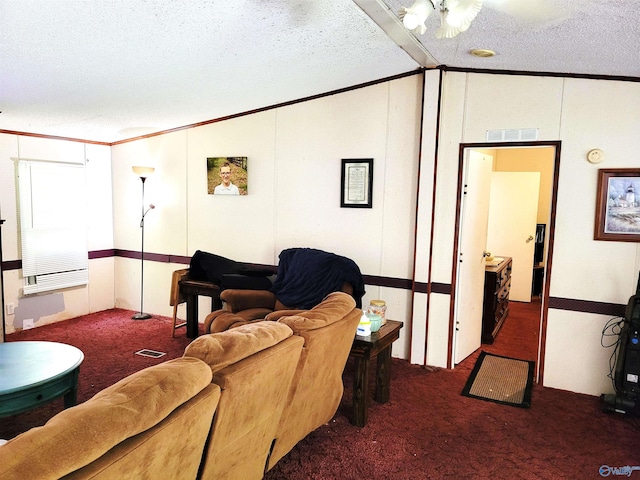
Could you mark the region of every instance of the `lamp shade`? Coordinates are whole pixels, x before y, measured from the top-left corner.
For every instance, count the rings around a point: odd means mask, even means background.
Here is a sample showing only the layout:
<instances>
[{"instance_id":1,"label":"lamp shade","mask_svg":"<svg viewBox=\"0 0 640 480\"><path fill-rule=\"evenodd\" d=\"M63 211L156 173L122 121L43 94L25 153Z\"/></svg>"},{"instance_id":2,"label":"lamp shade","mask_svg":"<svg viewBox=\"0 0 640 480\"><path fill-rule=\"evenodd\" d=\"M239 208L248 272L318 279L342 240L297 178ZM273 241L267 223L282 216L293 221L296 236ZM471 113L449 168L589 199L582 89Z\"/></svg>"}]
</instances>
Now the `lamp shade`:
<instances>
[{"instance_id":1,"label":"lamp shade","mask_svg":"<svg viewBox=\"0 0 640 480\"><path fill-rule=\"evenodd\" d=\"M433 9L433 5L427 0L416 0L412 6L407 8L402 8L399 13L403 23L406 28L424 34L426 30L425 21Z\"/></svg>"},{"instance_id":2,"label":"lamp shade","mask_svg":"<svg viewBox=\"0 0 640 480\"><path fill-rule=\"evenodd\" d=\"M401 8L398 13L403 25L409 30L422 35L425 33L427 28L425 23L427 18L433 9L439 10L441 24L436 33L436 38L453 38L461 32L466 31L481 9L484 0L415 0L413 4L407 8Z\"/></svg>"},{"instance_id":3,"label":"lamp shade","mask_svg":"<svg viewBox=\"0 0 640 480\"><path fill-rule=\"evenodd\" d=\"M133 172L141 178L146 178L152 174L154 172L155 168L151 167L139 166L133 166L132 168Z\"/></svg>"}]
</instances>

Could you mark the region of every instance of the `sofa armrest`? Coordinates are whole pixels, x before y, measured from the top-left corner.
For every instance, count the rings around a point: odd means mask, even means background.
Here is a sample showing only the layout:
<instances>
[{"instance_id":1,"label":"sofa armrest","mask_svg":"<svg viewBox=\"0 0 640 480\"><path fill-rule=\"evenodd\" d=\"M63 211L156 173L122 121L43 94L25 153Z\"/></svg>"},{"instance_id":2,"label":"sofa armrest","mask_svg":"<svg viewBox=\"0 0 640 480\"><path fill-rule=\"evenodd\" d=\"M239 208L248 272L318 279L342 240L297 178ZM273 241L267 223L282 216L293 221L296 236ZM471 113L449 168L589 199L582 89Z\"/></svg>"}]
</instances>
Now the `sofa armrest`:
<instances>
[{"instance_id":1,"label":"sofa armrest","mask_svg":"<svg viewBox=\"0 0 640 480\"><path fill-rule=\"evenodd\" d=\"M272 310L256 308L254 309L250 309L237 313L231 312L227 310L218 310L211 313L205 318L204 325L204 333L216 333L221 332L246 324L264 320L266 315L272 312L270 311Z\"/></svg>"},{"instance_id":2,"label":"sofa armrest","mask_svg":"<svg viewBox=\"0 0 640 480\"><path fill-rule=\"evenodd\" d=\"M238 312L244 310L255 308L263 308L271 310L274 310L276 299L275 294L266 290L252 290L232 289L222 290L220 297L227 305L227 310L233 312Z\"/></svg>"},{"instance_id":3,"label":"sofa armrest","mask_svg":"<svg viewBox=\"0 0 640 480\"><path fill-rule=\"evenodd\" d=\"M281 317L288 316L294 316L298 315L306 310L296 309L287 309L285 310L277 310L270 313L264 317L265 320L272 321L278 321Z\"/></svg>"}]
</instances>

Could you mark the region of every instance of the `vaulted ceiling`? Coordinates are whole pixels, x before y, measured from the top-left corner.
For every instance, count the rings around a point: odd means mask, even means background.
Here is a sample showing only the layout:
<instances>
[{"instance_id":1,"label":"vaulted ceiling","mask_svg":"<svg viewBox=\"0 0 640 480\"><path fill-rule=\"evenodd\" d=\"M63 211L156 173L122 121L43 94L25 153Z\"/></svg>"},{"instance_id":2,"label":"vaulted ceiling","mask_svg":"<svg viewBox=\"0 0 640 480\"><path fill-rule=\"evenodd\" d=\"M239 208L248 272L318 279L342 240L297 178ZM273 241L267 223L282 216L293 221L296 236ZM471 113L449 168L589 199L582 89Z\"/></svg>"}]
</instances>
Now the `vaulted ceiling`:
<instances>
[{"instance_id":1,"label":"vaulted ceiling","mask_svg":"<svg viewBox=\"0 0 640 480\"><path fill-rule=\"evenodd\" d=\"M95 1L67 0L0 0L0 130L23 132L105 142L112 142L237 114L316 95L416 70L442 65L464 68L635 77L640 78L640 11L635 0L484 0L484 6L468 30L452 39L435 39L438 15L429 16L425 35L415 35L404 30L397 15L400 8L410 6L413 0L239 0L232 2L215 1L123 0ZM497 51L493 58L479 58L468 54L474 47Z\"/></svg>"}]
</instances>

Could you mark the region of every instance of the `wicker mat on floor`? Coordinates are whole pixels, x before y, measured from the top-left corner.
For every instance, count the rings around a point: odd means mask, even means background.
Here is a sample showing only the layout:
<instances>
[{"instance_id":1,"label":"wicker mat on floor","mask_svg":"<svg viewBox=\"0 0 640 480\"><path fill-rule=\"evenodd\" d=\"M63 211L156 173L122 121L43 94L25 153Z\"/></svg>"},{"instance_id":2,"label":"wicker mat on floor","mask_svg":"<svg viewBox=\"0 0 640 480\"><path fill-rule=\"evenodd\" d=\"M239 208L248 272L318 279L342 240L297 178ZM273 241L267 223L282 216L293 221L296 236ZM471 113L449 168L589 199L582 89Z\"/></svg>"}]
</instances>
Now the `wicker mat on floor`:
<instances>
[{"instance_id":1,"label":"wicker mat on floor","mask_svg":"<svg viewBox=\"0 0 640 480\"><path fill-rule=\"evenodd\" d=\"M484 350L480 355L468 380L463 390L462 395L479 399L526 408L530 407L531 401L531 393L533 384L534 362L487 354Z\"/></svg>"}]
</instances>

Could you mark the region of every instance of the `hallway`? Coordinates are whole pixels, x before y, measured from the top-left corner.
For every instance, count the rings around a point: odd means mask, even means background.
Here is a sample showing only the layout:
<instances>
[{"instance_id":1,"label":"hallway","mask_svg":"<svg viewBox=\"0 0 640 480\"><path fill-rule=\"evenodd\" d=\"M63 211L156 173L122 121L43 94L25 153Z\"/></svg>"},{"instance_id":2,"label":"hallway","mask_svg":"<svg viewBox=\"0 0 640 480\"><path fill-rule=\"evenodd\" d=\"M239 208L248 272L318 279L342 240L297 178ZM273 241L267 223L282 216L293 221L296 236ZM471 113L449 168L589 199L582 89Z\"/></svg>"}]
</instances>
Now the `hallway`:
<instances>
[{"instance_id":1,"label":"hallway","mask_svg":"<svg viewBox=\"0 0 640 480\"><path fill-rule=\"evenodd\" d=\"M509 313L493 344L482 344L479 349L461 362L456 368L472 369L481 351L497 355L524 360L537 361L541 305L540 297L533 297L531 303L510 301L509 306Z\"/></svg>"}]
</instances>

